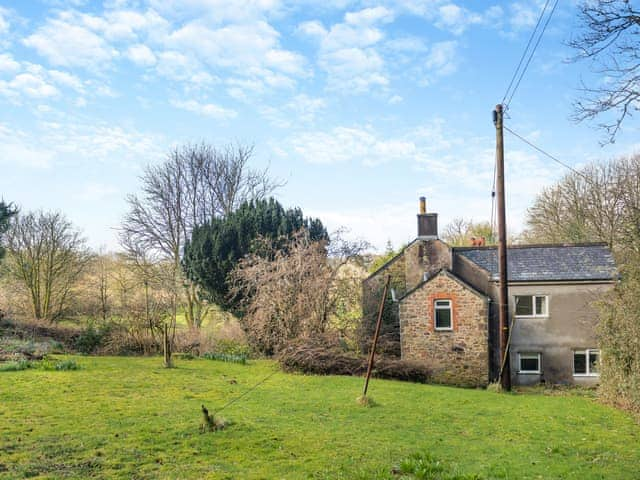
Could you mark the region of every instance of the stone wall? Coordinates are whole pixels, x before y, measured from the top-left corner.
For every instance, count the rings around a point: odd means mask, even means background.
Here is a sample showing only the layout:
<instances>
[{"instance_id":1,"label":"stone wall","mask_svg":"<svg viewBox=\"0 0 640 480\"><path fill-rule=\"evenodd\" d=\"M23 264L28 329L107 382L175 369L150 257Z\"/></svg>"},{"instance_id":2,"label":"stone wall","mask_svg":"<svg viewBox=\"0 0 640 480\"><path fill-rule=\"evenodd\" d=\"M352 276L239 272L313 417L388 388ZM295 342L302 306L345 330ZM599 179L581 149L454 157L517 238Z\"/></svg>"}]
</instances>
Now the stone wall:
<instances>
[{"instance_id":1,"label":"stone wall","mask_svg":"<svg viewBox=\"0 0 640 480\"><path fill-rule=\"evenodd\" d=\"M375 318L379 307L380 298L382 294L386 275L391 275L390 288L395 289L398 298L406 293L407 289L405 270L405 258L404 253L401 253L373 275L364 280L362 284L363 292L362 298L363 303L362 307L363 311L363 315L367 318Z\"/></svg>"},{"instance_id":2,"label":"stone wall","mask_svg":"<svg viewBox=\"0 0 640 480\"><path fill-rule=\"evenodd\" d=\"M399 308L402 359L423 361L433 369L435 382L466 386L485 386L488 382L489 368L488 343L488 300L443 271L403 299ZM448 299L452 300L453 331L434 331L434 303L435 299Z\"/></svg>"},{"instance_id":3,"label":"stone wall","mask_svg":"<svg viewBox=\"0 0 640 480\"><path fill-rule=\"evenodd\" d=\"M387 273L391 276L390 288L394 288L399 299L406 291L405 264L405 255L401 253L373 275L363 281L362 306L363 318L358 330L358 338L362 352L368 352L375 328L376 319ZM399 320L397 304L391 301L391 294L388 292L379 343L379 352L385 354L393 356L399 356Z\"/></svg>"},{"instance_id":4,"label":"stone wall","mask_svg":"<svg viewBox=\"0 0 640 480\"><path fill-rule=\"evenodd\" d=\"M443 242L439 240L418 240L406 248L404 253L405 259L405 268L406 292L414 288L423 281L425 273L429 276L444 268L451 269L451 257L450 248Z\"/></svg>"},{"instance_id":5,"label":"stone wall","mask_svg":"<svg viewBox=\"0 0 640 480\"><path fill-rule=\"evenodd\" d=\"M368 352L368 342L374 331L377 314L386 276L391 275L390 288L395 290L396 298L400 298L423 281L425 273L430 275L442 269L451 267L451 259L450 248L443 242L439 240L425 240L417 239L406 247L403 251L372 275L363 281L363 321L359 336L362 341L360 346L363 351ZM380 347L382 352L393 355L400 355L399 343L400 339L398 303L391 303L391 295L389 294L381 331Z\"/></svg>"}]
</instances>

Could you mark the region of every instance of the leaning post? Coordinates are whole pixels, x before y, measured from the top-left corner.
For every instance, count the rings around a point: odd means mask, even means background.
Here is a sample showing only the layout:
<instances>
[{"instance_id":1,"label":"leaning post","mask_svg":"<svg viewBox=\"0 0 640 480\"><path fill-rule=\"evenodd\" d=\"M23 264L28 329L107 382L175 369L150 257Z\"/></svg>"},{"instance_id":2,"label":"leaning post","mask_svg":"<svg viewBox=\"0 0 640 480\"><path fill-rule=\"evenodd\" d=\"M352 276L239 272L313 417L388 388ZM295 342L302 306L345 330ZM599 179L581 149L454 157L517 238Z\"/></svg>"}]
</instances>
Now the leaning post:
<instances>
[{"instance_id":1,"label":"leaning post","mask_svg":"<svg viewBox=\"0 0 640 480\"><path fill-rule=\"evenodd\" d=\"M390 280L390 275L387 275L386 278L382 297L381 298L377 319L376 326L368 361L368 365L362 397L366 399L367 390L373 367L375 352L381 327L382 317L387 296Z\"/></svg>"}]
</instances>

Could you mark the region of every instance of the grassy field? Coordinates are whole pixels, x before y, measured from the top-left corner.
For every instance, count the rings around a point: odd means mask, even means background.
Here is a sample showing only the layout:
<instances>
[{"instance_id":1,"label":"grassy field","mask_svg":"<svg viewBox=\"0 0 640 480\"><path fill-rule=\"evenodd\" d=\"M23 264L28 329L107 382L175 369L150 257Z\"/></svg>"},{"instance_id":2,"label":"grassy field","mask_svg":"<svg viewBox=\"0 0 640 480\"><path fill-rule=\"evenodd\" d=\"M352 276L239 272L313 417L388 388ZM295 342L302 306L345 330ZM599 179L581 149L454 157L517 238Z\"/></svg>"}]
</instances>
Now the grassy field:
<instances>
[{"instance_id":1,"label":"grassy field","mask_svg":"<svg viewBox=\"0 0 640 480\"><path fill-rule=\"evenodd\" d=\"M299 479L402 478L389 473L404 458L415 453L432 455L450 469L487 478L530 479L640 479L640 427L623 413L596 403L593 399L577 395L551 396L531 394L515 395L377 380L372 381L370 393L378 405L368 409L355 404L363 382L359 378L298 376L278 373L221 414L234 423L222 432L199 434L202 402L213 411L250 388L274 370L273 362L262 361L241 365L202 360L179 361L176 369L164 370L159 358L74 357L83 368L76 371L30 370L0 373L0 479L32 478L213 479Z\"/></svg>"}]
</instances>

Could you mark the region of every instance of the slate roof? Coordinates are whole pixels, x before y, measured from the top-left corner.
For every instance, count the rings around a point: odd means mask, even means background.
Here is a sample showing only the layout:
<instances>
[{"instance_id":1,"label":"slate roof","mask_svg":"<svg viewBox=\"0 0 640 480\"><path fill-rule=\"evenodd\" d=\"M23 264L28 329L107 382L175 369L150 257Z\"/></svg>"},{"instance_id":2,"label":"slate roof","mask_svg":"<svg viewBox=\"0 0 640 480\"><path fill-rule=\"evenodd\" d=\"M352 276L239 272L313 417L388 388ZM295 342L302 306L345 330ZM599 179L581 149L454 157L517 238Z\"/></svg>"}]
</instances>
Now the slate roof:
<instances>
[{"instance_id":1,"label":"slate roof","mask_svg":"<svg viewBox=\"0 0 640 480\"><path fill-rule=\"evenodd\" d=\"M592 244L536 245L517 246L509 247L507 251L508 273L508 280L516 282L521 281L558 281L581 280L611 280L617 278L617 270L611 251L605 243ZM490 273L492 280L498 280L497 247L460 247L453 249L455 254L465 257Z\"/></svg>"}]
</instances>

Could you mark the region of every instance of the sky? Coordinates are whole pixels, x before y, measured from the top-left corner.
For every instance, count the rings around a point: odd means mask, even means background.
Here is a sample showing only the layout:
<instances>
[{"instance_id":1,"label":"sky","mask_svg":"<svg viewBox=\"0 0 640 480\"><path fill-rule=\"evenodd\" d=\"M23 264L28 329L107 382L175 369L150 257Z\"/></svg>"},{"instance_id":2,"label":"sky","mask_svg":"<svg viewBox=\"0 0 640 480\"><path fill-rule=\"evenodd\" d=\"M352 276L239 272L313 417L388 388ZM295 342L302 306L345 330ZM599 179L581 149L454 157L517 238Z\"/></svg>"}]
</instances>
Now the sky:
<instances>
[{"instance_id":1,"label":"sky","mask_svg":"<svg viewBox=\"0 0 640 480\"><path fill-rule=\"evenodd\" d=\"M486 1L406 0L373 2L365 0L208 0L0 1L0 196L24 210L61 210L83 232L91 246L117 250L117 227L127 208L126 195L137 193L143 167L161 162L172 147L204 141L220 147L232 142L255 145L254 168L268 167L272 176L287 182L275 194L285 206L300 206L306 215L320 218L330 230L348 228L352 237L365 239L381 251L389 240L395 248L415 238L418 196L426 196L428 210L439 214L440 230L455 217L489 221L496 136L490 112L500 103L541 10L544 1ZM569 120L582 80L600 82L587 64L568 61L574 53L565 45L578 27L575 1L560 1L533 59L509 107L505 125L574 167L637 151L639 123L631 117L613 145L601 146L604 134L593 126ZM523 229L526 211L539 192L568 171L505 132L505 150L508 234L516 234Z\"/></svg>"}]
</instances>

